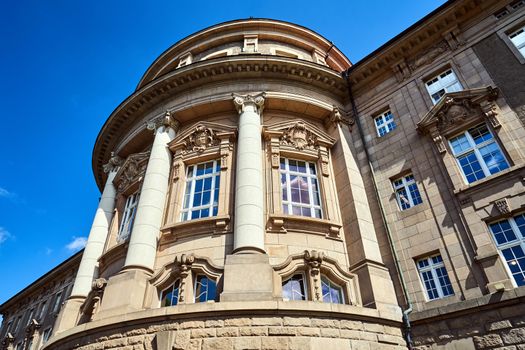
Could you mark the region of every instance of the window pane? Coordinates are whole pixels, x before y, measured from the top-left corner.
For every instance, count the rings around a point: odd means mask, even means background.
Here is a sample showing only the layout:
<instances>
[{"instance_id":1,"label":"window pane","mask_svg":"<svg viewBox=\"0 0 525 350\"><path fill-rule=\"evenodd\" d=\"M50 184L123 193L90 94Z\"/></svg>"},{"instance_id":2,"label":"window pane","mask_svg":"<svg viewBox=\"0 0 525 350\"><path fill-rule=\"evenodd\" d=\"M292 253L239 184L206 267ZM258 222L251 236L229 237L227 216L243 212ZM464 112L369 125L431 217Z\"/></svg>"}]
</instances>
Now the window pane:
<instances>
[{"instance_id":1,"label":"window pane","mask_svg":"<svg viewBox=\"0 0 525 350\"><path fill-rule=\"evenodd\" d=\"M486 165L492 175L509 167L502 153L495 142L481 148L480 147L480 152Z\"/></svg>"},{"instance_id":2,"label":"window pane","mask_svg":"<svg viewBox=\"0 0 525 350\"><path fill-rule=\"evenodd\" d=\"M451 139L450 142L451 146L453 150L454 154L458 154L462 152L470 149L471 147L466 136L464 135L465 134L461 135Z\"/></svg>"},{"instance_id":3,"label":"window pane","mask_svg":"<svg viewBox=\"0 0 525 350\"><path fill-rule=\"evenodd\" d=\"M458 158L459 163L468 182L469 183L476 181L485 177L485 175L477 158L476 157L474 152L472 152Z\"/></svg>"}]
</instances>

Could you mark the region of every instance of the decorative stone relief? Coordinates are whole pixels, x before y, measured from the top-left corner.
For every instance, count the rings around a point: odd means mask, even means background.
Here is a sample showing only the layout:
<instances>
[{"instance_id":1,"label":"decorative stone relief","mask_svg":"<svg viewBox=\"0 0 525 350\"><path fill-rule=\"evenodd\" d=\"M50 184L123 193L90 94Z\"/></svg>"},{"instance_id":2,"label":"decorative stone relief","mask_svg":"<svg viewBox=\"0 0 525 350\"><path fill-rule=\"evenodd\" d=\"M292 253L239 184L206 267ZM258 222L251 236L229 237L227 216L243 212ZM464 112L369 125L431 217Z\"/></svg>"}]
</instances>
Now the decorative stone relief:
<instances>
[{"instance_id":1,"label":"decorative stone relief","mask_svg":"<svg viewBox=\"0 0 525 350\"><path fill-rule=\"evenodd\" d=\"M133 154L128 157L116 175L114 182L117 186L117 192L121 193L125 191L130 185L138 181L141 181L145 173L150 152L142 152L144 153Z\"/></svg>"},{"instance_id":2,"label":"decorative stone relief","mask_svg":"<svg viewBox=\"0 0 525 350\"><path fill-rule=\"evenodd\" d=\"M408 65L412 71L413 71L422 66L432 63L436 58L449 49L449 45L448 45L446 40L442 40L416 56L413 60L409 61Z\"/></svg>"},{"instance_id":3,"label":"decorative stone relief","mask_svg":"<svg viewBox=\"0 0 525 350\"><path fill-rule=\"evenodd\" d=\"M257 53L258 51L258 36L255 34L248 34L244 36L244 43L243 50L242 48L243 53Z\"/></svg>"},{"instance_id":4,"label":"decorative stone relief","mask_svg":"<svg viewBox=\"0 0 525 350\"><path fill-rule=\"evenodd\" d=\"M85 323L91 321L97 312L100 306L105 289L107 285L107 280L104 278L96 278L92 283L91 290L86 299L81 307L81 311L82 315L80 323Z\"/></svg>"},{"instance_id":5,"label":"decorative stone relief","mask_svg":"<svg viewBox=\"0 0 525 350\"><path fill-rule=\"evenodd\" d=\"M186 145L186 152L191 151L200 153L204 151L207 147L218 145L220 141L217 137L213 129L207 127L203 125L198 125L193 133L188 136L184 141Z\"/></svg>"},{"instance_id":6,"label":"decorative stone relief","mask_svg":"<svg viewBox=\"0 0 525 350\"><path fill-rule=\"evenodd\" d=\"M166 111L164 115L154 118L151 120L147 122L147 129L150 130L155 131L160 127L162 126L168 128L168 127L173 129L174 131L178 131L178 130L180 126L180 122L174 118L174 117L170 111Z\"/></svg>"},{"instance_id":7,"label":"decorative stone relief","mask_svg":"<svg viewBox=\"0 0 525 350\"><path fill-rule=\"evenodd\" d=\"M279 142L284 145L293 145L296 149L301 150L307 148L316 149L320 146L317 141L317 136L307 129L306 125L302 122L297 122L296 124L284 131L284 132Z\"/></svg>"},{"instance_id":8,"label":"decorative stone relief","mask_svg":"<svg viewBox=\"0 0 525 350\"><path fill-rule=\"evenodd\" d=\"M263 111L265 99L266 94L264 92L254 95L246 94L248 95L243 95L232 93L232 96L234 104L237 109L239 114L243 113L247 104L251 104L255 105L258 114L260 115Z\"/></svg>"},{"instance_id":9,"label":"decorative stone relief","mask_svg":"<svg viewBox=\"0 0 525 350\"><path fill-rule=\"evenodd\" d=\"M115 170L122 164L123 160L122 158L117 155L113 152L111 152L111 156L107 164L103 165L103 171L106 173L108 173L114 170Z\"/></svg>"},{"instance_id":10,"label":"decorative stone relief","mask_svg":"<svg viewBox=\"0 0 525 350\"><path fill-rule=\"evenodd\" d=\"M320 269L322 264L325 257L325 253L314 250L309 251L305 249L304 253L304 257L305 263L308 267L310 275L313 280L314 290L314 301L322 301L322 295L320 279L321 278Z\"/></svg>"},{"instance_id":11,"label":"decorative stone relief","mask_svg":"<svg viewBox=\"0 0 525 350\"><path fill-rule=\"evenodd\" d=\"M186 295L185 291L187 283L187 278L191 273L191 267L195 260L195 256L192 254L187 255L183 254L175 258L175 264L179 266L180 282L180 286L179 301L184 304L185 300L185 295Z\"/></svg>"},{"instance_id":12,"label":"decorative stone relief","mask_svg":"<svg viewBox=\"0 0 525 350\"><path fill-rule=\"evenodd\" d=\"M352 131L352 127L355 123L355 122L354 118L349 116L349 114L344 111L343 111L336 106L333 106L333 109L330 115L325 121L325 126L337 126L343 124L348 126L350 130L351 131Z\"/></svg>"},{"instance_id":13,"label":"decorative stone relief","mask_svg":"<svg viewBox=\"0 0 525 350\"><path fill-rule=\"evenodd\" d=\"M26 336L28 338L32 337L32 336L37 329L41 328L41 326L37 320L36 319L32 319L28 325L25 330Z\"/></svg>"},{"instance_id":14,"label":"decorative stone relief","mask_svg":"<svg viewBox=\"0 0 525 350\"><path fill-rule=\"evenodd\" d=\"M11 344L14 342L15 338L11 333L7 333L2 340L1 345L2 345L2 349L9 349Z\"/></svg>"},{"instance_id":15,"label":"decorative stone relief","mask_svg":"<svg viewBox=\"0 0 525 350\"><path fill-rule=\"evenodd\" d=\"M510 213L511 211L510 205L506 197L501 199L497 200L494 203L495 207L497 208L500 213L500 214L505 215Z\"/></svg>"}]
</instances>

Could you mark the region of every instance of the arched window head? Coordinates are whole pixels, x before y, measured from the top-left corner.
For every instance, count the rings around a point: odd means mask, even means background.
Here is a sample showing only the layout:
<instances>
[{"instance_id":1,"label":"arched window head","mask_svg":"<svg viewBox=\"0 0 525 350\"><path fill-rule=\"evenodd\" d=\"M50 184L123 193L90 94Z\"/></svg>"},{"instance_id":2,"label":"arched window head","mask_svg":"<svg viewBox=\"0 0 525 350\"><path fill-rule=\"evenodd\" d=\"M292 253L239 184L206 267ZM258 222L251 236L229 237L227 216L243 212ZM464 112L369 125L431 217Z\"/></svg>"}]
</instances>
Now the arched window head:
<instances>
[{"instance_id":1,"label":"arched window head","mask_svg":"<svg viewBox=\"0 0 525 350\"><path fill-rule=\"evenodd\" d=\"M301 272L300 274L296 274L287 280L283 281L282 286L283 300L307 300L304 275Z\"/></svg>"},{"instance_id":2,"label":"arched window head","mask_svg":"<svg viewBox=\"0 0 525 350\"><path fill-rule=\"evenodd\" d=\"M177 304L179 299L180 289L180 281L178 278L172 285L163 291L162 290L161 297L161 307L178 305Z\"/></svg>"},{"instance_id":3,"label":"arched window head","mask_svg":"<svg viewBox=\"0 0 525 350\"><path fill-rule=\"evenodd\" d=\"M212 279L205 275L200 274L196 276L195 281L195 303L201 302L212 301L216 299L217 290L217 286L216 281Z\"/></svg>"},{"instance_id":4,"label":"arched window head","mask_svg":"<svg viewBox=\"0 0 525 350\"><path fill-rule=\"evenodd\" d=\"M329 280L326 276L322 276L321 281L322 286L323 302L340 304L344 304L344 299L343 290L340 286Z\"/></svg>"}]
</instances>

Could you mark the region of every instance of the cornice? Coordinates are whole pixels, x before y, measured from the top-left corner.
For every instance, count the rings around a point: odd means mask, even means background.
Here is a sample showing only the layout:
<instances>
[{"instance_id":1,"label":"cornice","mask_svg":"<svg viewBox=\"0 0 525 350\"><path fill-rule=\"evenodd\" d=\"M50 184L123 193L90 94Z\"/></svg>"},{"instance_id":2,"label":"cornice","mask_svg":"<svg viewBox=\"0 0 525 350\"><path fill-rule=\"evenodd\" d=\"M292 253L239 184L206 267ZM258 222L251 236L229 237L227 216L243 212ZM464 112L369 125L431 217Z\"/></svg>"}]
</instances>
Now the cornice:
<instances>
[{"instance_id":1,"label":"cornice","mask_svg":"<svg viewBox=\"0 0 525 350\"><path fill-rule=\"evenodd\" d=\"M261 55L254 56L248 55L239 55L204 61L202 61L169 73L149 83L134 93L121 103L110 116L98 135L93 152L93 170L99 188L103 187L105 176L101 167L106 163L119 140L127 134L133 127L147 112L156 108L164 100L184 91L210 83L237 81L244 79L260 79L264 81L268 79L282 80L306 84L343 100L346 93L345 84L339 73L327 67L305 61L298 61L290 58Z\"/></svg>"}]
</instances>

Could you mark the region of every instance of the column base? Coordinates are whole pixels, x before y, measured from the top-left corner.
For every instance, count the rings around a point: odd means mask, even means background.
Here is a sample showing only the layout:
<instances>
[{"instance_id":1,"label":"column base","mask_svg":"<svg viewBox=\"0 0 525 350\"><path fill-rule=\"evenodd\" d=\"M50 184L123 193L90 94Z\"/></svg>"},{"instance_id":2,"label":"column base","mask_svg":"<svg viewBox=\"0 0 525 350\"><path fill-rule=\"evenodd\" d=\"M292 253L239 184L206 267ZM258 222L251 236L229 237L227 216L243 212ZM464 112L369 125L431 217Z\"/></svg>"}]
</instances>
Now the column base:
<instances>
[{"instance_id":1,"label":"column base","mask_svg":"<svg viewBox=\"0 0 525 350\"><path fill-rule=\"evenodd\" d=\"M54 333L57 334L76 326L79 320L80 316L80 309L86 298L82 296L70 296L66 301L59 314L57 320L55 324Z\"/></svg>"},{"instance_id":2,"label":"column base","mask_svg":"<svg viewBox=\"0 0 525 350\"><path fill-rule=\"evenodd\" d=\"M276 284L277 280L274 271L270 265L268 255L264 254L244 253L235 253L237 254L227 256L224 271L224 290L220 296L220 301L253 301L278 300Z\"/></svg>"},{"instance_id":3,"label":"column base","mask_svg":"<svg viewBox=\"0 0 525 350\"><path fill-rule=\"evenodd\" d=\"M142 310L144 309L144 301L146 289L148 284L148 279L152 276L143 269L127 269L110 278L104 292L101 305L99 310L93 319L97 320L113 316L122 315L131 312Z\"/></svg>"},{"instance_id":4,"label":"column base","mask_svg":"<svg viewBox=\"0 0 525 350\"><path fill-rule=\"evenodd\" d=\"M232 253L236 255L243 254L266 254L265 250L261 249L262 248L248 246L244 246L242 247L241 247L234 249Z\"/></svg>"}]
</instances>

